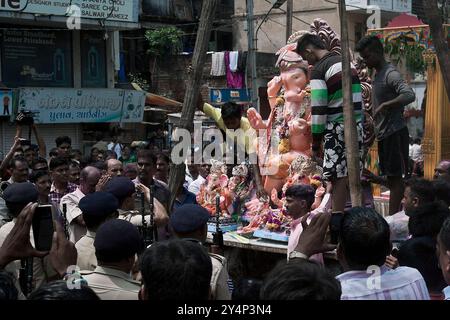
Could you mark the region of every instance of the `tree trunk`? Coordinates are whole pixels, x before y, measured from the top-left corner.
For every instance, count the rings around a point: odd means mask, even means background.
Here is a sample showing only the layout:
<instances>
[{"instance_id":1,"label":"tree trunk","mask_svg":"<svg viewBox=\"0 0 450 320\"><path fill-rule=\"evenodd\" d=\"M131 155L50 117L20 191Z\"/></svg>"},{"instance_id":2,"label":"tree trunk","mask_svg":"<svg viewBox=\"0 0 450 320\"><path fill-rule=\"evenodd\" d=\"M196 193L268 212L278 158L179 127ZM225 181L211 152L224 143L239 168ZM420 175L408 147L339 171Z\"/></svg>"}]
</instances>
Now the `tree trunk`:
<instances>
[{"instance_id":1,"label":"tree trunk","mask_svg":"<svg viewBox=\"0 0 450 320\"><path fill-rule=\"evenodd\" d=\"M437 0L422 0L423 7L425 15L429 23L430 31L438 60L441 68L444 83L446 90L447 96L450 100L450 61L449 54L450 54L445 35L443 28L443 20L438 8L437 4Z\"/></svg>"},{"instance_id":2,"label":"tree trunk","mask_svg":"<svg viewBox=\"0 0 450 320\"><path fill-rule=\"evenodd\" d=\"M350 61L350 54L348 34L347 17L345 0L339 0L339 12L341 29L342 67L343 103L345 144L346 148L346 153L350 191L352 206L362 206L362 196L360 179L359 154L357 134L356 123L354 113L352 94L352 78Z\"/></svg>"},{"instance_id":3,"label":"tree trunk","mask_svg":"<svg viewBox=\"0 0 450 320\"><path fill-rule=\"evenodd\" d=\"M192 71L190 72L186 87L184 102L182 109L182 113L179 125L174 130L181 129L193 130L193 123L203 70L214 17L219 0L203 1L201 14L192 61ZM169 212L171 211L177 192L183 183L185 178L185 166L182 162L181 164L172 164L170 170L169 183L169 187L171 194L169 204Z\"/></svg>"}]
</instances>

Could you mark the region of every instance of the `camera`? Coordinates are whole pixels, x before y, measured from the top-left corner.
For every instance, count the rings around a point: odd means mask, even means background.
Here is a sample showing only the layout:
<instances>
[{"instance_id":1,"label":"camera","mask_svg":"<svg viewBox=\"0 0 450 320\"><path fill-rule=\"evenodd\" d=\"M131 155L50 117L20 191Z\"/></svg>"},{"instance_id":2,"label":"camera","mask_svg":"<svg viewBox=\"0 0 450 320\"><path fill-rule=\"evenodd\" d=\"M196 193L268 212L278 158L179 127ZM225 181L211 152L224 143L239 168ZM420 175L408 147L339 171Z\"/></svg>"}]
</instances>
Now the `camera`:
<instances>
[{"instance_id":1,"label":"camera","mask_svg":"<svg viewBox=\"0 0 450 320\"><path fill-rule=\"evenodd\" d=\"M25 110L21 110L17 115L15 120L16 124L26 126L30 126L34 124L34 117L37 113L38 112L34 112Z\"/></svg>"}]
</instances>

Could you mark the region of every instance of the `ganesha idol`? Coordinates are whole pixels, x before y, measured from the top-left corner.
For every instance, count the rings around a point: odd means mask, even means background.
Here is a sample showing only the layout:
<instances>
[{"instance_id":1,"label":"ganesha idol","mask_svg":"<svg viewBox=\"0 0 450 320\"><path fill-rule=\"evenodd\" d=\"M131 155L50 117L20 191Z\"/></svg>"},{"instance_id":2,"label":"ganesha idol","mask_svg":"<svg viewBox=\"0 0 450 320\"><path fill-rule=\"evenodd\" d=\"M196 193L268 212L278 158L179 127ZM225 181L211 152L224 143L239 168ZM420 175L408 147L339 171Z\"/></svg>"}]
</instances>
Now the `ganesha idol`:
<instances>
[{"instance_id":1,"label":"ganesha idol","mask_svg":"<svg viewBox=\"0 0 450 320\"><path fill-rule=\"evenodd\" d=\"M312 209L317 208L321 203L326 190L323 186L322 179L322 175L323 171L321 167L308 156L300 155L292 162L288 170L289 175L285 183L282 188L282 200L278 196L277 192L274 188L271 197L272 201L276 208L270 207L268 202L265 202L255 199L246 203L247 210L247 217L250 221L248 225L239 231L244 233L251 232L262 229L268 231L280 233L284 232L289 233L291 218L285 213L285 199L284 195L287 189L291 186L299 184L308 184L312 186L316 189L316 194L315 201L312 206Z\"/></svg>"},{"instance_id":2,"label":"ganesha idol","mask_svg":"<svg viewBox=\"0 0 450 320\"><path fill-rule=\"evenodd\" d=\"M267 90L271 111L268 119L264 121L259 113L254 108L250 108L247 113L250 124L259 134L256 144L261 175L263 179L264 189L270 194L274 188L280 192L289 174L288 170L293 160L302 155L309 157L312 140L311 127L311 114L309 90L307 86L308 82L309 65L295 52L296 46L296 39L290 39L291 44L289 44L277 52L278 60L276 65L280 70L280 75L273 78L268 84Z\"/></svg>"},{"instance_id":3,"label":"ganesha idol","mask_svg":"<svg viewBox=\"0 0 450 320\"><path fill-rule=\"evenodd\" d=\"M251 197L251 194L253 190L253 182L250 178L248 166L245 164L241 164L236 166L232 169L232 176L229 181L228 187L232 194L235 199L239 199L240 201L244 201Z\"/></svg>"},{"instance_id":4,"label":"ganesha idol","mask_svg":"<svg viewBox=\"0 0 450 320\"><path fill-rule=\"evenodd\" d=\"M208 210L212 216L216 216L216 198L218 194L220 197L220 216L230 218L233 211L232 203L233 201L233 196L228 187L229 180L227 174L227 168L225 164L216 160L211 160L211 165L210 173L207 177L205 183L200 188L200 190L196 197L198 204L202 206Z\"/></svg>"},{"instance_id":5,"label":"ganesha idol","mask_svg":"<svg viewBox=\"0 0 450 320\"><path fill-rule=\"evenodd\" d=\"M289 175L285 183L282 188L282 195L283 199L287 189L291 186L299 184L305 184L313 186L316 191L315 201L310 209L314 209L319 206L326 191L322 181L323 169L314 161L309 157L301 155L291 163L289 170ZM279 199L276 190L273 188L271 195L272 202L279 208L283 208L284 204L282 199Z\"/></svg>"}]
</instances>

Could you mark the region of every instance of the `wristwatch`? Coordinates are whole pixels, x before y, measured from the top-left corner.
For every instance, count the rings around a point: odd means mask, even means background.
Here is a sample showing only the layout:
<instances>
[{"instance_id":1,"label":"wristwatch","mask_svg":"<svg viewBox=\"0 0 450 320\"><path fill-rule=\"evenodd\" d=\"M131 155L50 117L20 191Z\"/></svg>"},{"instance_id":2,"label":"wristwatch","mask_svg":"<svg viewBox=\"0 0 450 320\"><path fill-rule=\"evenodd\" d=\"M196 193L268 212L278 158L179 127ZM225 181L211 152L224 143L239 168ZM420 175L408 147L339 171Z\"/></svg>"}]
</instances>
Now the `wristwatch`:
<instances>
[{"instance_id":1,"label":"wristwatch","mask_svg":"<svg viewBox=\"0 0 450 320\"><path fill-rule=\"evenodd\" d=\"M308 259L308 256L300 252L297 251L293 251L289 253L289 259L293 259L297 258Z\"/></svg>"}]
</instances>

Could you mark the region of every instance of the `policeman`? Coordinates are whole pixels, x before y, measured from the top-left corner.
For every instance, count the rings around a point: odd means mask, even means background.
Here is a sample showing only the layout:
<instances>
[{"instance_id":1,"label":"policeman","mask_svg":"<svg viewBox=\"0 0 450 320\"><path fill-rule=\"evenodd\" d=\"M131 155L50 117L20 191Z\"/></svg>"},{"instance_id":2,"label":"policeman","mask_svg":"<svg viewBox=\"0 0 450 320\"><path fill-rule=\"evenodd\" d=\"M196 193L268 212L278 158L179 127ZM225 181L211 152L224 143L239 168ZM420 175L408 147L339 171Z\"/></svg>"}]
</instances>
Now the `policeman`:
<instances>
[{"instance_id":1,"label":"policeman","mask_svg":"<svg viewBox=\"0 0 450 320\"><path fill-rule=\"evenodd\" d=\"M35 185L29 182L23 182L21 183L13 183L6 188L3 194L8 213L12 221L5 224L0 228L0 247L8 235L14 227L16 218L29 202L37 202L39 194ZM35 289L46 283L49 278L53 277L57 274L50 265L48 259L33 258L33 266L32 289ZM16 280L19 279L19 274L21 266L21 262L19 260L12 262L5 267L5 270L13 274ZM34 238L32 228L30 234L30 242L34 248ZM20 297L24 297L19 286Z\"/></svg>"},{"instance_id":2,"label":"policeman","mask_svg":"<svg viewBox=\"0 0 450 320\"><path fill-rule=\"evenodd\" d=\"M105 192L96 192L87 195L80 200L79 207L82 212L83 218L88 232L75 244L78 253L77 264L81 270L94 270L97 265L97 260L95 254L94 241L97 229L99 228L101 224L110 219L114 219L118 217L118 213L117 210L119 206L119 202L112 194Z\"/></svg>"},{"instance_id":3,"label":"policeman","mask_svg":"<svg viewBox=\"0 0 450 320\"><path fill-rule=\"evenodd\" d=\"M206 242L207 236L207 222L210 217L210 213L200 205L188 204L177 208L170 216L170 225L176 237L191 241L196 242L202 245ZM227 262L225 257L215 254L209 253L213 266L213 270L211 280L211 287L212 299L219 300L231 300L231 294L228 288L228 279Z\"/></svg>"},{"instance_id":4,"label":"policeman","mask_svg":"<svg viewBox=\"0 0 450 320\"><path fill-rule=\"evenodd\" d=\"M135 209L135 185L129 178L125 177L114 177L108 181L105 187L104 191L109 193L116 197L118 201L119 205L118 211L120 219L126 220L137 226L142 224L141 217Z\"/></svg>"},{"instance_id":5,"label":"policeman","mask_svg":"<svg viewBox=\"0 0 450 320\"><path fill-rule=\"evenodd\" d=\"M129 178L125 177L114 177L106 184L105 188L105 192L108 192L112 194L118 199L119 203L119 218L128 221L136 226L142 226L142 217L141 212L135 209L142 210L142 207L136 208L136 186ZM155 216L154 219L157 223L157 212L160 212L165 209L162 206L159 202L154 202L154 212ZM146 210L145 219L147 225L150 225L150 216L148 210Z\"/></svg>"},{"instance_id":6,"label":"policeman","mask_svg":"<svg viewBox=\"0 0 450 320\"><path fill-rule=\"evenodd\" d=\"M136 255L142 251L143 245L140 235L135 226L128 222L120 219L113 219L105 222L97 230L94 242L95 252L98 264L94 271L82 271L81 274L88 284L102 300L138 300L140 285L139 281L134 281L130 275L136 260Z\"/></svg>"}]
</instances>

